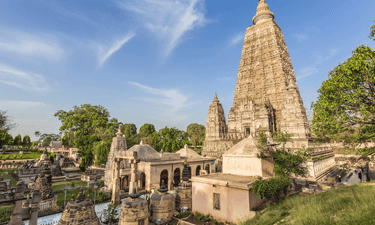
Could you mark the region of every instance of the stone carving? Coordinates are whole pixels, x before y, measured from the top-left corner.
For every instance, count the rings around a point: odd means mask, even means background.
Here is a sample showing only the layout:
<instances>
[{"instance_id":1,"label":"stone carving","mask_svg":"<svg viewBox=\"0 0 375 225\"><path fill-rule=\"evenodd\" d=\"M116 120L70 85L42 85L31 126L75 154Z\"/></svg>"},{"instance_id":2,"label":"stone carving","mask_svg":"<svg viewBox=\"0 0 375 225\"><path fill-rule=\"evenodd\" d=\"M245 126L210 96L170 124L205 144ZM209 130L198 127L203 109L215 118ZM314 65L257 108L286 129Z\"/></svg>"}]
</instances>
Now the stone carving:
<instances>
[{"instance_id":1,"label":"stone carving","mask_svg":"<svg viewBox=\"0 0 375 225\"><path fill-rule=\"evenodd\" d=\"M213 193L213 208L217 210L220 210L220 194L218 193Z\"/></svg>"}]
</instances>

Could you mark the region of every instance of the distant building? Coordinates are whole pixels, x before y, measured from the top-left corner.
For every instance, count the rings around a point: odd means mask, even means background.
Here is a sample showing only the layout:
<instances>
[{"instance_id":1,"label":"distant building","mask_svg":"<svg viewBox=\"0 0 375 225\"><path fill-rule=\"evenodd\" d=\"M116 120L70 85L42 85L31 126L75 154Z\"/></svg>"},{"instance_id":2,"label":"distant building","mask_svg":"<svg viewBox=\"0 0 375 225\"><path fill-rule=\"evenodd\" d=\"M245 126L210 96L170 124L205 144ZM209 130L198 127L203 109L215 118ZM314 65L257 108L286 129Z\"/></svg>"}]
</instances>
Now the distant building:
<instances>
[{"instance_id":1,"label":"distant building","mask_svg":"<svg viewBox=\"0 0 375 225\"><path fill-rule=\"evenodd\" d=\"M62 142L60 141L51 141L50 143L50 147L53 148L62 148Z\"/></svg>"}]
</instances>

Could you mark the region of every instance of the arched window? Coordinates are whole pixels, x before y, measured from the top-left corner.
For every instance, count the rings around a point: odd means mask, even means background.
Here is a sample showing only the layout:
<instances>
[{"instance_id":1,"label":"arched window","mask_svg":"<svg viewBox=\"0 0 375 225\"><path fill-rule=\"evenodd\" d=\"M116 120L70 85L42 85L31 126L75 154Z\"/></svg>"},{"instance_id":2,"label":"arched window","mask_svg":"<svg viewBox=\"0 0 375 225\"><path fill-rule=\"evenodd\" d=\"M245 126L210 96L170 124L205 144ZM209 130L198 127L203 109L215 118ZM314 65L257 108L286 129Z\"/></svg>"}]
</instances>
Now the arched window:
<instances>
[{"instance_id":1,"label":"arched window","mask_svg":"<svg viewBox=\"0 0 375 225\"><path fill-rule=\"evenodd\" d=\"M207 174L210 174L210 165L208 163L205 168L205 169L207 172Z\"/></svg>"},{"instance_id":2,"label":"arched window","mask_svg":"<svg viewBox=\"0 0 375 225\"><path fill-rule=\"evenodd\" d=\"M163 170L160 175L160 186L162 185L162 181L164 181L164 183L168 188L168 170Z\"/></svg>"},{"instance_id":3,"label":"arched window","mask_svg":"<svg viewBox=\"0 0 375 225\"><path fill-rule=\"evenodd\" d=\"M199 164L196 169L196 176L199 176L200 174L201 167Z\"/></svg>"},{"instance_id":4,"label":"arched window","mask_svg":"<svg viewBox=\"0 0 375 225\"><path fill-rule=\"evenodd\" d=\"M179 168L176 168L174 171L174 176L173 183L175 187L178 186L179 182L180 184L181 173Z\"/></svg>"}]
</instances>

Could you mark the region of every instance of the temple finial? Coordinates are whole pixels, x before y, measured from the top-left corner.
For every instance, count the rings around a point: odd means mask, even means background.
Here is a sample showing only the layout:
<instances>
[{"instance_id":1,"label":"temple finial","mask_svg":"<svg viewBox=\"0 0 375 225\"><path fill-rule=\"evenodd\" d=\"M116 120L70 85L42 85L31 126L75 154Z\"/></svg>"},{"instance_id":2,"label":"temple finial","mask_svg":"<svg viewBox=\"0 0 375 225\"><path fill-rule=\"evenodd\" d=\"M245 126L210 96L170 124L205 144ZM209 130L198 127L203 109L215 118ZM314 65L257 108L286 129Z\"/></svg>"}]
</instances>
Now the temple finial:
<instances>
[{"instance_id":1,"label":"temple finial","mask_svg":"<svg viewBox=\"0 0 375 225\"><path fill-rule=\"evenodd\" d=\"M116 133L117 137L122 137L123 135L123 133L121 131L121 125L119 125L118 132Z\"/></svg>"},{"instance_id":2,"label":"temple finial","mask_svg":"<svg viewBox=\"0 0 375 225\"><path fill-rule=\"evenodd\" d=\"M270 12L268 4L264 1L266 0L259 0L259 1L257 9L256 14L253 18L252 21L255 26L258 22L270 19L274 19L274 14L271 12Z\"/></svg>"},{"instance_id":3,"label":"temple finial","mask_svg":"<svg viewBox=\"0 0 375 225\"><path fill-rule=\"evenodd\" d=\"M216 103L214 102L219 102L219 100L218 100L216 92L215 93L215 94L213 102Z\"/></svg>"}]
</instances>

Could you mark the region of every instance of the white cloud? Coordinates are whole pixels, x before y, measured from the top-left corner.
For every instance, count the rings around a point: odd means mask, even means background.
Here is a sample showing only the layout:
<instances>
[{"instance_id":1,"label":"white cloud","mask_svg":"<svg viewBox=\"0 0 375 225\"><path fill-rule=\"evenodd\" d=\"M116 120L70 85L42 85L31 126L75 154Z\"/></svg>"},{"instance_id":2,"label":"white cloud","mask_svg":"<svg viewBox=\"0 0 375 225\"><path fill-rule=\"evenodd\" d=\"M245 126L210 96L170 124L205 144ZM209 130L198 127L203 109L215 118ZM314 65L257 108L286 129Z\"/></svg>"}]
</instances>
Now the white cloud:
<instances>
[{"instance_id":1,"label":"white cloud","mask_svg":"<svg viewBox=\"0 0 375 225\"><path fill-rule=\"evenodd\" d=\"M120 39L115 41L111 46L106 48L102 46L99 46L99 65L102 66L107 59L108 59L116 52L126 43L135 36L135 33L133 32L129 32L127 35Z\"/></svg>"},{"instance_id":2,"label":"white cloud","mask_svg":"<svg viewBox=\"0 0 375 225\"><path fill-rule=\"evenodd\" d=\"M230 45L235 45L239 43L244 40L244 34L242 33L240 33L238 34L230 40Z\"/></svg>"},{"instance_id":3,"label":"white cloud","mask_svg":"<svg viewBox=\"0 0 375 225\"><path fill-rule=\"evenodd\" d=\"M178 1L170 0L135 0L123 1L123 0L119 2L120 7L137 15L144 26L152 32L156 34L156 36L162 40L166 41L166 47L165 45L164 55L167 56L171 53L176 46L181 43L181 40L187 32L192 30L200 26L204 26L208 21L205 17L203 10L202 4L205 0L182 0Z\"/></svg>"},{"instance_id":4,"label":"white cloud","mask_svg":"<svg viewBox=\"0 0 375 225\"><path fill-rule=\"evenodd\" d=\"M42 102L24 101L0 101L0 108L6 111L10 110L12 111L16 111L18 112L27 109L35 107L43 107L46 105Z\"/></svg>"},{"instance_id":5,"label":"white cloud","mask_svg":"<svg viewBox=\"0 0 375 225\"><path fill-rule=\"evenodd\" d=\"M129 84L139 87L146 92L152 94L156 96L160 96L163 98L142 98L146 100L152 101L170 106L170 112L176 112L186 107L187 105L186 103L188 98L177 90L173 89L168 90L164 90L152 88L138 83L136 82L129 82Z\"/></svg>"},{"instance_id":6,"label":"white cloud","mask_svg":"<svg viewBox=\"0 0 375 225\"><path fill-rule=\"evenodd\" d=\"M0 51L4 51L13 53L35 57L35 56L42 57L49 60L57 60L61 58L65 51L60 47L59 43L55 37L51 35L45 34L33 34L27 33L23 31L11 30L7 30L3 28L0 31Z\"/></svg>"},{"instance_id":7,"label":"white cloud","mask_svg":"<svg viewBox=\"0 0 375 225\"><path fill-rule=\"evenodd\" d=\"M46 83L46 82L43 76L38 74L32 73L28 73L11 68L5 65L0 65L0 83L1 83L19 88L20 88L27 91L34 91L39 92L50 91L51 89Z\"/></svg>"},{"instance_id":8,"label":"white cloud","mask_svg":"<svg viewBox=\"0 0 375 225\"><path fill-rule=\"evenodd\" d=\"M313 67L307 67L309 68L305 68L301 70L302 71L297 74L302 74L298 76L296 76L296 80L298 80L305 77L312 75L318 72L319 70L317 68Z\"/></svg>"},{"instance_id":9,"label":"white cloud","mask_svg":"<svg viewBox=\"0 0 375 225\"><path fill-rule=\"evenodd\" d=\"M231 77L219 77L214 79L217 81L227 81L231 80Z\"/></svg>"},{"instance_id":10,"label":"white cloud","mask_svg":"<svg viewBox=\"0 0 375 225\"><path fill-rule=\"evenodd\" d=\"M304 40L308 38L309 37L305 34L295 34L291 36L294 36L296 38L299 43L303 42Z\"/></svg>"}]
</instances>

